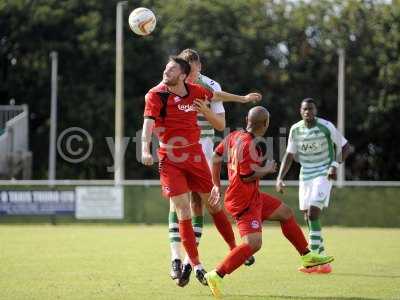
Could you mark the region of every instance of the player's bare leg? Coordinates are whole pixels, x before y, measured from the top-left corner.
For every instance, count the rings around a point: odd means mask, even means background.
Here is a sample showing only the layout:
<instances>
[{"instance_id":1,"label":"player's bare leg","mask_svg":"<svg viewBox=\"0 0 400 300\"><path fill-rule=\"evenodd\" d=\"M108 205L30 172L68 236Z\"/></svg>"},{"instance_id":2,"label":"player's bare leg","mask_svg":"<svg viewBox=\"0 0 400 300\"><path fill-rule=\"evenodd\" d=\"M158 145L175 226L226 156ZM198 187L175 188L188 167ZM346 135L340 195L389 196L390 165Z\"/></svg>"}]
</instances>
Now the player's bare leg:
<instances>
[{"instance_id":1,"label":"player's bare leg","mask_svg":"<svg viewBox=\"0 0 400 300\"><path fill-rule=\"evenodd\" d=\"M192 218L192 223L196 238L197 246L199 243L202 235L202 231L204 219L204 206L201 197L196 192L192 192L190 202ZM182 268L181 276L177 284L182 287L186 286L189 282L192 269L188 255L186 255Z\"/></svg>"},{"instance_id":2,"label":"player's bare leg","mask_svg":"<svg viewBox=\"0 0 400 300\"><path fill-rule=\"evenodd\" d=\"M208 285L204 277L205 272L200 262L197 248L195 235L193 230L192 223L190 203L190 193L186 193L180 195L171 197L171 201L173 202L176 209L177 214L179 222L179 231L182 243L185 250L195 271L197 279L204 285Z\"/></svg>"}]
</instances>

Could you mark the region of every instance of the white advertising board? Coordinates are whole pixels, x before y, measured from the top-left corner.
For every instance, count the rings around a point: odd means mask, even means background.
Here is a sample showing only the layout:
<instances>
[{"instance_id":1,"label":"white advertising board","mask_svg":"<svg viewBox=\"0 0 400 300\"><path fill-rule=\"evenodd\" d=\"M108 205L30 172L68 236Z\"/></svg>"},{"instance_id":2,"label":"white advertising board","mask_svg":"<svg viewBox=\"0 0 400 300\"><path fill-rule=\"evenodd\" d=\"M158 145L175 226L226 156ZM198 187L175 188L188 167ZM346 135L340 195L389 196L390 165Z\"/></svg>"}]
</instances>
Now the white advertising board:
<instances>
[{"instance_id":1,"label":"white advertising board","mask_svg":"<svg viewBox=\"0 0 400 300\"><path fill-rule=\"evenodd\" d=\"M81 186L76 188L76 206L75 215L77 219L121 219L124 217L123 204L123 187L111 187Z\"/></svg>"}]
</instances>

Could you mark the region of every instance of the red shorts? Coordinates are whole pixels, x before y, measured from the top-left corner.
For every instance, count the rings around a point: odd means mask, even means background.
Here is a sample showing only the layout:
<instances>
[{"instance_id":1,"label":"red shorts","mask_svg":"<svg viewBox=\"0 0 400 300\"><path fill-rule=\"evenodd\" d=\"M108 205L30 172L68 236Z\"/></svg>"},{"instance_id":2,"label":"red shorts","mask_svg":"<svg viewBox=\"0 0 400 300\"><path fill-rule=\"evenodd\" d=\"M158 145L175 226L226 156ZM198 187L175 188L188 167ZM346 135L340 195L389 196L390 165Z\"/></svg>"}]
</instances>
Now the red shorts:
<instances>
[{"instance_id":1,"label":"red shorts","mask_svg":"<svg viewBox=\"0 0 400 300\"><path fill-rule=\"evenodd\" d=\"M163 195L168 198L186 193L190 191L202 193L209 193L213 187L210 170L200 144L196 144L187 147L175 149L170 149L160 148L158 152L159 158L159 172Z\"/></svg>"},{"instance_id":2,"label":"red shorts","mask_svg":"<svg viewBox=\"0 0 400 300\"><path fill-rule=\"evenodd\" d=\"M251 233L260 232L262 231L262 222L268 219L275 210L281 206L282 202L277 198L265 193L259 193L259 197L251 203L249 207L233 216L237 224L241 237L242 237Z\"/></svg>"}]
</instances>

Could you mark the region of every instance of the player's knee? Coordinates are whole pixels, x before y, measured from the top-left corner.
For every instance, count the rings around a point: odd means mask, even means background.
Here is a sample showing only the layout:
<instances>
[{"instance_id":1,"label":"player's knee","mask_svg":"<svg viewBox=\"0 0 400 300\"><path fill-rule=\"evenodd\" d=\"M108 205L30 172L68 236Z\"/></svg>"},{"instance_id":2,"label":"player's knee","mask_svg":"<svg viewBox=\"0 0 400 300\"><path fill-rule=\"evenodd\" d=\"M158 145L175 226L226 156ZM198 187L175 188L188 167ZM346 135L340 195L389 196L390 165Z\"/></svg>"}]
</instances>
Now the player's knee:
<instances>
[{"instance_id":1,"label":"player's knee","mask_svg":"<svg viewBox=\"0 0 400 300\"><path fill-rule=\"evenodd\" d=\"M195 215L202 215L203 211L203 206L202 201L200 197L193 197L192 195L191 202L191 206L192 210Z\"/></svg>"},{"instance_id":2,"label":"player's knee","mask_svg":"<svg viewBox=\"0 0 400 300\"><path fill-rule=\"evenodd\" d=\"M320 213L320 212L319 208L313 207L311 207L308 212L308 216L309 220L313 220L312 221L319 219Z\"/></svg>"},{"instance_id":3,"label":"player's knee","mask_svg":"<svg viewBox=\"0 0 400 300\"><path fill-rule=\"evenodd\" d=\"M319 217L317 214L313 213L309 213L308 218L309 220L313 221L318 219Z\"/></svg>"},{"instance_id":4,"label":"player's knee","mask_svg":"<svg viewBox=\"0 0 400 300\"><path fill-rule=\"evenodd\" d=\"M294 216L294 212L293 209L288 206L284 204L283 204L284 206L282 211L282 215L285 220L287 220Z\"/></svg>"},{"instance_id":5,"label":"player's knee","mask_svg":"<svg viewBox=\"0 0 400 300\"><path fill-rule=\"evenodd\" d=\"M191 210L189 205L175 205L176 210L178 217L179 221L180 220L190 219L191 217Z\"/></svg>"},{"instance_id":6,"label":"player's knee","mask_svg":"<svg viewBox=\"0 0 400 300\"><path fill-rule=\"evenodd\" d=\"M249 244L253 252L254 253L260 250L262 246L262 240L260 239L255 239L250 241L249 240Z\"/></svg>"},{"instance_id":7,"label":"player's knee","mask_svg":"<svg viewBox=\"0 0 400 300\"><path fill-rule=\"evenodd\" d=\"M203 215L203 206L201 205L195 204L197 205L193 205L191 206L193 215L200 216L198 215Z\"/></svg>"}]
</instances>

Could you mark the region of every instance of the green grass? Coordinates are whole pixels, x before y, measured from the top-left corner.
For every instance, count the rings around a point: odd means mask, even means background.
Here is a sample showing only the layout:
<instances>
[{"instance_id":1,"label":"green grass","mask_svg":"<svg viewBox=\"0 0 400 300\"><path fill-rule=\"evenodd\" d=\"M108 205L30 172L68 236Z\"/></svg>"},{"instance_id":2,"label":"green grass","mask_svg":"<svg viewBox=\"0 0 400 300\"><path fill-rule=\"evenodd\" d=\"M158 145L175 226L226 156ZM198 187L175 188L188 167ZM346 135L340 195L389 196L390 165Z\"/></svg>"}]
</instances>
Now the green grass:
<instances>
[{"instance_id":1,"label":"green grass","mask_svg":"<svg viewBox=\"0 0 400 300\"><path fill-rule=\"evenodd\" d=\"M39 225L1 225L0 230L0 299L41 299L146 299L157 300L212 299L208 289L193 279L186 288L178 288L169 277L169 249L166 226L77 225L63 226ZM282 236L279 228L266 224L264 232L264 247L256 256L256 264L251 268L243 267L224 279L224 287L225 299L235 300L280 299L340 299L400 299L400 229L373 229L325 228L326 249L337 258L333 264L334 272L328 275L308 275L297 272L299 260L296 252ZM206 226L200 249L202 261L207 269L211 269L227 252L226 247L214 228Z\"/></svg>"}]
</instances>

